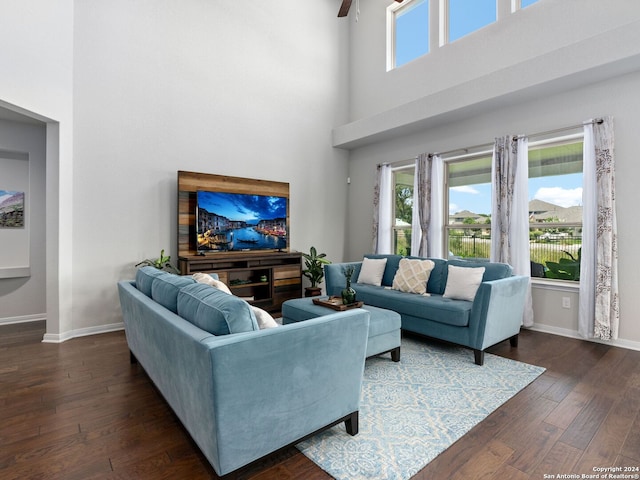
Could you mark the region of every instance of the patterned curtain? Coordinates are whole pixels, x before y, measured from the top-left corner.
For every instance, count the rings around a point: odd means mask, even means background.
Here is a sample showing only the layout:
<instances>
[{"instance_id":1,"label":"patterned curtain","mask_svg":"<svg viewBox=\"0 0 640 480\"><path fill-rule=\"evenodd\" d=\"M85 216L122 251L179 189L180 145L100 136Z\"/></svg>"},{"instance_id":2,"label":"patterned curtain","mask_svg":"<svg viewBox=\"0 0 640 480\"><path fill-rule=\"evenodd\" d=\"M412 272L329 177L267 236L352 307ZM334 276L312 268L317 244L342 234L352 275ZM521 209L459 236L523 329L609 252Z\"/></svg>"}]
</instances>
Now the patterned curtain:
<instances>
[{"instance_id":1,"label":"patterned curtain","mask_svg":"<svg viewBox=\"0 0 640 480\"><path fill-rule=\"evenodd\" d=\"M373 246L373 252L379 254L390 254L392 249L391 242L392 218L392 211L393 191L391 166L387 164L383 164L377 166L377 177L376 184L374 188L374 203L373 226L372 236Z\"/></svg>"},{"instance_id":2,"label":"patterned curtain","mask_svg":"<svg viewBox=\"0 0 640 480\"><path fill-rule=\"evenodd\" d=\"M491 232L492 241L491 248L491 260L510 264L513 268L514 274L531 277L530 260L528 206L528 138L520 137L516 140L510 136L495 138L492 166L492 178L493 198ZM533 325L533 314L531 288L530 282L526 298L523 319L523 325L529 327Z\"/></svg>"},{"instance_id":3,"label":"patterned curtain","mask_svg":"<svg viewBox=\"0 0 640 480\"><path fill-rule=\"evenodd\" d=\"M604 340L618 339L619 322L617 229L615 199L615 175L613 119L605 116L602 121L590 122L585 125L583 191L583 239L581 265L579 323L579 331L581 335L588 338L592 337Z\"/></svg>"},{"instance_id":4,"label":"patterned curtain","mask_svg":"<svg viewBox=\"0 0 640 480\"><path fill-rule=\"evenodd\" d=\"M415 253L419 256L424 257L428 257L428 246L429 244L428 235L431 219L430 205L431 203L431 177L430 173L431 161L431 157L424 153L419 155L417 162L417 166L416 170L417 176L416 182L418 189L418 203L414 203L414 208L417 208L418 213L420 236L419 250Z\"/></svg>"},{"instance_id":5,"label":"patterned curtain","mask_svg":"<svg viewBox=\"0 0 640 480\"><path fill-rule=\"evenodd\" d=\"M444 258L442 252L442 233L443 227L442 218L443 200L442 196L443 188L443 160L438 154L421 154L416 161L414 180L414 204L412 223L412 251L416 255L423 257L429 257Z\"/></svg>"}]
</instances>

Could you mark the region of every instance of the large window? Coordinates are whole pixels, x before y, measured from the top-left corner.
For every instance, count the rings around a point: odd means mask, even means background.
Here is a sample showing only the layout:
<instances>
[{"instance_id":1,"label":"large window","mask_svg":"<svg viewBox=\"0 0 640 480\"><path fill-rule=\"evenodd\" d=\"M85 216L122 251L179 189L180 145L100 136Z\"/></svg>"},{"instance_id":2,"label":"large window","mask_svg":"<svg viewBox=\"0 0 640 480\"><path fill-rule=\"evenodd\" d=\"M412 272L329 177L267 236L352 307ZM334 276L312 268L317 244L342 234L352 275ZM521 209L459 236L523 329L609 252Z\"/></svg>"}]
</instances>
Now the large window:
<instances>
[{"instance_id":1,"label":"large window","mask_svg":"<svg viewBox=\"0 0 640 480\"><path fill-rule=\"evenodd\" d=\"M583 151L582 134L529 143L529 197L528 210L530 230L530 251L533 277L578 281L580 277L579 267L582 241L582 159ZM449 216L445 226L445 242L450 255L457 257L489 259L491 247L491 172L492 152L482 152L457 158L453 157L445 160L446 202Z\"/></svg>"},{"instance_id":2,"label":"large window","mask_svg":"<svg viewBox=\"0 0 640 480\"><path fill-rule=\"evenodd\" d=\"M429 0L406 0L402 3L395 3L388 9L388 20L390 24L388 30L388 70L401 66L429 52Z\"/></svg>"},{"instance_id":3,"label":"large window","mask_svg":"<svg viewBox=\"0 0 640 480\"><path fill-rule=\"evenodd\" d=\"M444 30L446 33L444 43L449 43L480 29L496 21L497 19L497 8L496 4L497 0L444 0L445 7L444 14L446 28Z\"/></svg>"},{"instance_id":4,"label":"large window","mask_svg":"<svg viewBox=\"0 0 640 480\"><path fill-rule=\"evenodd\" d=\"M411 255L411 242L413 207L413 200L415 167L412 164L410 167L400 168L393 171L394 197L394 203L393 244L393 252L402 255Z\"/></svg>"},{"instance_id":5,"label":"large window","mask_svg":"<svg viewBox=\"0 0 640 480\"><path fill-rule=\"evenodd\" d=\"M579 266L582 240L582 189L583 149L582 134L576 137L530 144L529 153L529 195L532 200L529 203L530 235L530 248L533 276L567 280L579 281L580 270Z\"/></svg>"},{"instance_id":6,"label":"large window","mask_svg":"<svg viewBox=\"0 0 640 480\"><path fill-rule=\"evenodd\" d=\"M445 241L448 246L449 254L457 257L474 258L489 258L491 249L491 226L490 222L492 206L491 201L491 172L492 156L491 152L485 152L459 158L452 158L445 163L446 171L446 208L448 212L448 221L445 226Z\"/></svg>"}]
</instances>

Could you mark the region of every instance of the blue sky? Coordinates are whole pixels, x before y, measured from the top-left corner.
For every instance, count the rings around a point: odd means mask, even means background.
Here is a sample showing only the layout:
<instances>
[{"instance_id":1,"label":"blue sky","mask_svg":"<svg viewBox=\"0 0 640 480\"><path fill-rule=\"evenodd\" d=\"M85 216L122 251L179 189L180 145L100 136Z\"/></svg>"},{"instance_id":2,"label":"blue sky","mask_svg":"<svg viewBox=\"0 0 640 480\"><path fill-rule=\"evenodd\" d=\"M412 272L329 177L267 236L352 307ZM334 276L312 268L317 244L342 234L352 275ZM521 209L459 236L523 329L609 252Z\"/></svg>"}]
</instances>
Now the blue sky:
<instances>
[{"instance_id":1,"label":"blue sky","mask_svg":"<svg viewBox=\"0 0 640 480\"><path fill-rule=\"evenodd\" d=\"M571 175L553 176L533 178L529 180L529 200L537 199L565 207L582 205L582 174L569 174ZM450 189L449 213L454 213L464 210L468 210L475 213L491 214L491 184L482 184L472 186L454 187Z\"/></svg>"}]
</instances>

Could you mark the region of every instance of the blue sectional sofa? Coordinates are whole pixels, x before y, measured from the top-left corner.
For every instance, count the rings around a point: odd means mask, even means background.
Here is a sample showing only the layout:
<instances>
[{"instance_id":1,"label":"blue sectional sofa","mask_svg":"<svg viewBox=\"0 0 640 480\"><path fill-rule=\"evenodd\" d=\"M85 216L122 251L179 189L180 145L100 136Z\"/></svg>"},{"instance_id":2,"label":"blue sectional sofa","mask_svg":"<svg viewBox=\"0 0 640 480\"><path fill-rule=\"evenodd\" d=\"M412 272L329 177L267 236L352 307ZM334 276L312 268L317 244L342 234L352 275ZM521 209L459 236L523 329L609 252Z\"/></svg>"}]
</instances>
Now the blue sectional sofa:
<instances>
[{"instance_id":1,"label":"blue sectional sofa","mask_svg":"<svg viewBox=\"0 0 640 480\"><path fill-rule=\"evenodd\" d=\"M127 340L133 362L139 362L218 474L225 475L285 446L293 444L320 430L344 421L349 433L356 434L358 429L358 413L369 323L368 313L360 309L338 313L295 324L260 330L253 311L247 302L208 285L197 283L190 277L176 276L147 266L138 270L135 281L120 281L118 286Z\"/></svg>"},{"instance_id":2,"label":"blue sectional sofa","mask_svg":"<svg viewBox=\"0 0 640 480\"><path fill-rule=\"evenodd\" d=\"M425 294L408 293L391 288L402 258L425 260L417 257L402 257L398 255L368 255L364 258L376 260L387 259L380 285L357 283L363 262L329 264L324 266L327 295L339 295L346 283L344 272L348 266L353 266L352 286L357 292L357 300L362 300L366 304L395 311L400 314L403 330L469 347L474 350L476 364L483 365L485 349L508 338L512 346L516 347L521 324L529 278L522 276L514 276L508 264L477 261L430 259L435 265L429 275ZM449 266L469 268L484 268L482 280L472 301L444 297L448 276Z\"/></svg>"}]
</instances>

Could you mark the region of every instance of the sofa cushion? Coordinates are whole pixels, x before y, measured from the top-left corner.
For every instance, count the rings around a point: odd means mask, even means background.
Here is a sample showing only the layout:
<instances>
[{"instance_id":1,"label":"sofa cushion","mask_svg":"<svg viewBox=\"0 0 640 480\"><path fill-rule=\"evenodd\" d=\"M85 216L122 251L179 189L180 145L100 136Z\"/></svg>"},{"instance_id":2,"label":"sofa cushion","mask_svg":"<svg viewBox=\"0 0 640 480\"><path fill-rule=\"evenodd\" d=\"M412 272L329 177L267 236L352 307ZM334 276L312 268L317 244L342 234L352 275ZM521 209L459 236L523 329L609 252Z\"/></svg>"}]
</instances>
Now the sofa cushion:
<instances>
[{"instance_id":1,"label":"sofa cushion","mask_svg":"<svg viewBox=\"0 0 640 480\"><path fill-rule=\"evenodd\" d=\"M209 285L198 283L184 287L179 293L177 300L177 313L186 320L204 330L215 335L221 335L259 330L259 327L251 306L245 301L235 296L227 294Z\"/></svg>"},{"instance_id":2,"label":"sofa cushion","mask_svg":"<svg viewBox=\"0 0 640 480\"><path fill-rule=\"evenodd\" d=\"M170 273L163 271L151 266L146 266L138 269L136 273L136 288L150 298L152 294L152 284L155 278L159 276L166 275L171 275Z\"/></svg>"},{"instance_id":3,"label":"sofa cushion","mask_svg":"<svg viewBox=\"0 0 640 480\"><path fill-rule=\"evenodd\" d=\"M382 279L382 285L387 286L391 286L397 270L399 266L399 262L403 257L399 255L387 254L369 254L364 256L364 258L375 259L386 259L387 261L385 265L384 273Z\"/></svg>"},{"instance_id":4,"label":"sofa cushion","mask_svg":"<svg viewBox=\"0 0 640 480\"><path fill-rule=\"evenodd\" d=\"M477 291L482 281L483 276L485 272L485 267L460 267L453 265L449 265L447 281L443 297L460 300L473 301Z\"/></svg>"},{"instance_id":5,"label":"sofa cushion","mask_svg":"<svg viewBox=\"0 0 640 480\"><path fill-rule=\"evenodd\" d=\"M472 302L447 298L443 298L441 295L433 294L431 296L413 295L387 288L361 284L356 284L357 298L366 304L395 311L400 314L420 318L424 318L436 322L456 326L468 326Z\"/></svg>"},{"instance_id":6,"label":"sofa cushion","mask_svg":"<svg viewBox=\"0 0 640 480\"><path fill-rule=\"evenodd\" d=\"M472 261L451 259L448 264L460 267L484 267L485 271L482 280L483 282L496 280L512 276L513 270L511 266L505 263L482 261Z\"/></svg>"},{"instance_id":7,"label":"sofa cushion","mask_svg":"<svg viewBox=\"0 0 640 480\"><path fill-rule=\"evenodd\" d=\"M380 286L382 283L383 275L385 271L385 267L387 262L387 258L374 259L365 257L363 260L360 272L357 281L358 283L375 285Z\"/></svg>"},{"instance_id":8,"label":"sofa cushion","mask_svg":"<svg viewBox=\"0 0 640 480\"><path fill-rule=\"evenodd\" d=\"M430 260L409 259L404 258L399 261L399 267L394 278L392 288L403 292L421 294L425 294L427 289L427 284L430 274L434 267L434 263Z\"/></svg>"},{"instance_id":9,"label":"sofa cushion","mask_svg":"<svg viewBox=\"0 0 640 480\"><path fill-rule=\"evenodd\" d=\"M190 277L174 275L174 274L167 273L166 275L157 276L152 283L151 294L152 299L161 305L175 313L177 313L177 302L178 292L184 287L195 283L195 281Z\"/></svg>"}]
</instances>

